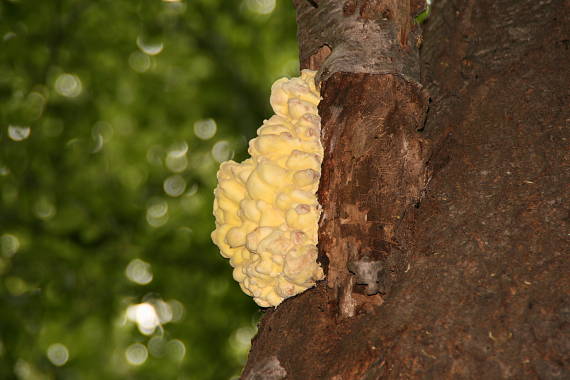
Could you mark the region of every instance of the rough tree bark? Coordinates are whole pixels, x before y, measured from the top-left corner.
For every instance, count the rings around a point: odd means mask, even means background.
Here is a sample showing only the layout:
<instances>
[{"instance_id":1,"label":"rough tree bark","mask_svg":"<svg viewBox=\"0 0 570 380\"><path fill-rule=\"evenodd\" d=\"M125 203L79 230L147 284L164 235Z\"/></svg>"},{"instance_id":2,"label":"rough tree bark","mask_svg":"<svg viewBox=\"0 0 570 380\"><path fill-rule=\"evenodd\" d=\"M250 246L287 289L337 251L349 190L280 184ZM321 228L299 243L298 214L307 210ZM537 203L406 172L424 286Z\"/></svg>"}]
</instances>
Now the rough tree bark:
<instances>
[{"instance_id":1,"label":"rough tree bark","mask_svg":"<svg viewBox=\"0 0 570 380\"><path fill-rule=\"evenodd\" d=\"M570 0L437 0L424 32L421 62L417 51L422 37L412 21L422 2L411 0L296 0L301 66L320 70L322 102L318 109L322 118L325 155L320 191L323 214L320 227L320 258L328 277L316 287L264 313L242 379L570 379L570 213L568 199L570 186ZM431 101L427 118L428 95Z\"/></svg>"}]
</instances>

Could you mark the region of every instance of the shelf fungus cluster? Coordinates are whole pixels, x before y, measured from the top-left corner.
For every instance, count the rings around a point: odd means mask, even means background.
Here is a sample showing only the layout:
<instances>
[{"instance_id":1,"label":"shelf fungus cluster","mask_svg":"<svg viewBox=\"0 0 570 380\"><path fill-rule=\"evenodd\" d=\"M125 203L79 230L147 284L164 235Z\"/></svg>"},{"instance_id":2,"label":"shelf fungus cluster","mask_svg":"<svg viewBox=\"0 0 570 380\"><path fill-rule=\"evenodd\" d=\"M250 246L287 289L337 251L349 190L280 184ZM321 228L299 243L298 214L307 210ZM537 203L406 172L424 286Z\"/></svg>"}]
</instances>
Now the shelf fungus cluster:
<instances>
[{"instance_id":1,"label":"shelf fungus cluster","mask_svg":"<svg viewBox=\"0 0 570 380\"><path fill-rule=\"evenodd\" d=\"M289 79L283 78L276 81L272 87L270 102L275 114L258 129L258 136L250 141L248 152L252 156L241 163L228 161L221 164L218 174L218 185L215 190L214 213L216 220L216 228L212 235L212 240L220 249L221 255L229 259L234 270L233 276L245 293L253 297L256 303L262 307L277 306L286 298L296 295L315 285L316 281L324 278L323 270L317 262L317 233L320 210L316 195L320 176L323 150L320 140L320 118L317 112L320 96L315 84L315 71L303 70L300 77Z\"/></svg>"}]
</instances>

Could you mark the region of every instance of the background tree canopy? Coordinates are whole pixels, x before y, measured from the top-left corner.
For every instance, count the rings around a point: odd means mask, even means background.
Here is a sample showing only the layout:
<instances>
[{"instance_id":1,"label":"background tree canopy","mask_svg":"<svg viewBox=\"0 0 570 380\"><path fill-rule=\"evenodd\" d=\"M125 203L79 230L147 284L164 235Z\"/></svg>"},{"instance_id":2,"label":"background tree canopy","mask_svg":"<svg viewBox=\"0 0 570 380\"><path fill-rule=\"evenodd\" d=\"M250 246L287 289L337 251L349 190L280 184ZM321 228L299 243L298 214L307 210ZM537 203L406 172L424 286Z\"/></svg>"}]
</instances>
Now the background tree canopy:
<instances>
[{"instance_id":1,"label":"background tree canopy","mask_svg":"<svg viewBox=\"0 0 570 380\"><path fill-rule=\"evenodd\" d=\"M271 83L278 77L298 74L294 11L289 1L261 0L226 1L218 0L71 0L37 1L0 1L0 379L228 379L238 375L256 327L257 308L232 279L231 268L210 241L212 192L219 162L231 158L244 159L248 141L270 112L268 101Z\"/></svg>"}]
</instances>

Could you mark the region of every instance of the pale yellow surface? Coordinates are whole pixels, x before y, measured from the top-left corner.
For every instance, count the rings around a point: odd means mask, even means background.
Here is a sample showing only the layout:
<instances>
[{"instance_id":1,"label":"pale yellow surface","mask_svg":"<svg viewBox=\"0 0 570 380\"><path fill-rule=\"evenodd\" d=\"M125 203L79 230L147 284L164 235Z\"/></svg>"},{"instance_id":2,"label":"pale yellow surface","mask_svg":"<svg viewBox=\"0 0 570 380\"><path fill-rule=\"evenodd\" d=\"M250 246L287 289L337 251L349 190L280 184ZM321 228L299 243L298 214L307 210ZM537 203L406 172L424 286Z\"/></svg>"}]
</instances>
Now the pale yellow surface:
<instances>
[{"instance_id":1,"label":"pale yellow surface","mask_svg":"<svg viewBox=\"0 0 570 380\"><path fill-rule=\"evenodd\" d=\"M320 140L320 118L316 110L320 97L314 81L315 71L303 70L299 78L277 80L272 87L270 102L275 114L258 129L258 136L250 141L248 152L252 157L238 164L232 160L222 163L218 172L218 185L215 190L214 213L216 220L216 228L211 238L234 268L233 276L245 293L252 296L257 304L264 307L277 306L286 298L293 296L315 285L315 281L323 279L323 272L317 261L318 222L321 210L316 197L319 182L323 152Z\"/></svg>"}]
</instances>

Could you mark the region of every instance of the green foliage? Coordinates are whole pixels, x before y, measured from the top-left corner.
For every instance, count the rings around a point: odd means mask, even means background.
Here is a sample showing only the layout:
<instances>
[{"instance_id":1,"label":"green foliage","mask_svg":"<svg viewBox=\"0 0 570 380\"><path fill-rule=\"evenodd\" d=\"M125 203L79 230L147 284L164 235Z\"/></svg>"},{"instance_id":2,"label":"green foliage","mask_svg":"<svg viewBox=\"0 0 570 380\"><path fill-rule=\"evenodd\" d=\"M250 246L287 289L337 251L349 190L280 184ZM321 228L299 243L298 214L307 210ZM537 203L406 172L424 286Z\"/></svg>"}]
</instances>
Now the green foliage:
<instances>
[{"instance_id":1,"label":"green foliage","mask_svg":"<svg viewBox=\"0 0 570 380\"><path fill-rule=\"evenodd\" d=\"M259 313L252 300L241 292L231 276L231 269L210 241L212 192L219 160L244 158L248 141L262 121L270 115L268 100L270 85L277 77L298 73L294 15L290 1L265 0L224 1L220 0L74 0L40 1L13 0L0 2L0 275L0 379L228 379L240 372Z\"/></svg>"},{"instance_id":2,"label":"green foliage","mask_svg":"<svg viewBox=\"0 0 570 380\"><path fill-rule=\"evenodd\" d=\"M422 24L426 22L429 17L431 9L431 6L428 6L425 10L418 14L415 18L415 20L418 24Z\"/></svg>"},{"instance_id":3,"label":"green foliage","mask_svg":"<svg viewBox=\"0 0 570 380\"><path fill-rule=\"evenodd\" d=\"M415 22L418 24L422 24L426 22L429 17L431 12L431 8L433 1L434 0L426 0L426 8L420 13L415 17Z\"/></svg>"}]
</instances>

